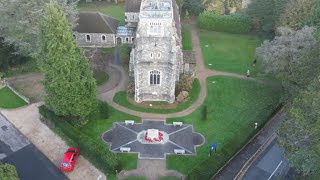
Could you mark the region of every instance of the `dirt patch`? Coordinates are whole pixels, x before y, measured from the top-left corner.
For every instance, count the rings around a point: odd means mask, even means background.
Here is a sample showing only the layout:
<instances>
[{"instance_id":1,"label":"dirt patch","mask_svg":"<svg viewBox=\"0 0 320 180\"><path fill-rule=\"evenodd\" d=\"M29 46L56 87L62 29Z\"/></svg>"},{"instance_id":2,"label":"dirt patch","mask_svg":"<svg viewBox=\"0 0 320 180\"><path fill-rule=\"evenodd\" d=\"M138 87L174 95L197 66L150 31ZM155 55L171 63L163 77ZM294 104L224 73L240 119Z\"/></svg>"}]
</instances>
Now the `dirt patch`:
<instances>
[{"instance_id":1,"label":"dirt patch","mask_svg":"<svg viewBox=\"0 0 320 180\"><path fill-rule=\"evenodd\" d=\"M30 74L26 74L12 77L8 79L9 83L19 92L25 96L30 99L31 103L43 101L42 100L44 92L43 85L42 86L41 81L43 78L43 74L41 73L28 73Z\"/></svg>"}]
</instances>

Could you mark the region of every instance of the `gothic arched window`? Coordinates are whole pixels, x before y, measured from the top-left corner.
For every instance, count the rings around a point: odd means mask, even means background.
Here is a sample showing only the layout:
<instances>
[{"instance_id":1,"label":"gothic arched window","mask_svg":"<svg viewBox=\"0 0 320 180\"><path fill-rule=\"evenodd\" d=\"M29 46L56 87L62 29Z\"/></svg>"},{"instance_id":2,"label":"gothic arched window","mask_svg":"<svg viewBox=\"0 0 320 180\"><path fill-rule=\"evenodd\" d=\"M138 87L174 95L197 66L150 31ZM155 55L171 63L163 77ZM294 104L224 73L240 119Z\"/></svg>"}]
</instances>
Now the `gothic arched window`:
<instances>
[{"instance_id":1,"label":"gothic arched window","mask_svg":"<svg viewBox=\"0 0 320 180\"><path fill-rule=\"evenodd\" d=\"M91 37L88 33L86 36L86 40L87 42L91 42Z\"/></svg>"},{"instance_id":2,"label":"gothic arched window","mask_svg":"<svg viewBox=\"0 0 320 180\"><path fill-rule=\"evenodd\" d=\"M160 83L160 72L158 71L151 71L150 74L150 85L159 85Z\"/></svg>"}]
</instances>

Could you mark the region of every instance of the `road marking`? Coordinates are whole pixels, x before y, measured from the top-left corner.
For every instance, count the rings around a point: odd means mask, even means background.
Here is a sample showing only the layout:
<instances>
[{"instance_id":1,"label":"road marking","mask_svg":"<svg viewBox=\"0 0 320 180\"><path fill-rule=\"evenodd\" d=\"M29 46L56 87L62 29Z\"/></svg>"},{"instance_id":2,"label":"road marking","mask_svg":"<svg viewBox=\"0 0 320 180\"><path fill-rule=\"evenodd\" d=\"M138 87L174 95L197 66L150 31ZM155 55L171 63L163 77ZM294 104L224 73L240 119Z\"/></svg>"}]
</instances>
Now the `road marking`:
<instances>
[{"instance_id":1,"label":"road marking","mask_svg":"<svg viewBox=\"0 0 320 180\"><path fill-rule=\"evenodd\" d=\"M282 163L282 161L281 161L273 172L268 179L269 180L271 179L274 174L280 166Z\"/></svg>"}]
</instances>

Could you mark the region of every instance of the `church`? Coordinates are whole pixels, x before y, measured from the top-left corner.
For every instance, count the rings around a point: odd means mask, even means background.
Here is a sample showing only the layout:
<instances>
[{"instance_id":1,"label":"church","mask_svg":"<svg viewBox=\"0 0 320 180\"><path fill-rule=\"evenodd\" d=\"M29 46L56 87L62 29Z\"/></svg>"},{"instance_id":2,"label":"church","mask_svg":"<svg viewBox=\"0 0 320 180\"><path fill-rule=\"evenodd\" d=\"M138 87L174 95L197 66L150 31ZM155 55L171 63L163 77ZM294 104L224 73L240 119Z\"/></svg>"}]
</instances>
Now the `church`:
<instances>
[{"instance_id":1,"label":"church","mask_svg":"<svg viewBox=\"0 0 320 180\"><path fill-rule=\"evenodd\" d=\"M135 102L150 101L166 101L172 104L175 100L175 83L179 80L179 76L183 71L183 60L181 46L181 27L178 7L175 0L130 0L126 2L126 22L128 27L136 27L136 34L132 50L130 54L129 73L133 77L135 84Z\"/></svg>"}]
</instances>

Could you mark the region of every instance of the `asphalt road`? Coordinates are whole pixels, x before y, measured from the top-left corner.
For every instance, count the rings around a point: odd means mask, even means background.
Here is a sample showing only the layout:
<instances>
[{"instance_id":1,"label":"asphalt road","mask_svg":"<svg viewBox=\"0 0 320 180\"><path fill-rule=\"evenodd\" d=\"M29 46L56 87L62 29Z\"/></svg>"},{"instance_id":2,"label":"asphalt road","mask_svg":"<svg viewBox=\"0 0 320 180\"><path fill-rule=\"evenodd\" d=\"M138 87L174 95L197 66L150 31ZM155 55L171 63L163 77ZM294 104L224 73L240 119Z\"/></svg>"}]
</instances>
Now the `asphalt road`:
<instances>
[{"instance_id":1,"label":"asphalt road","mask_svg":"<svg viewBox=\"0 0 320 180\"><path fill-rule=\"evenodd\" d=\"M252 165L243 177L243 180L271 180L282 179L286 179L286 176L289 170L289 166L287 161L284 157L284 151L276 145L275 140L268 147Z\"/></svg>"},{"instance_id":2,"label":"asphalt road","mask_svg":"<svg viewBox=\"0 0 320 180\"><path fill-rule=\"evenodd\" d=\"M0 160L4 163L8 163L16 166L17 171L20 179L23 180L61 180L68 179L50 160L31 143L27 139L24 135L19 132L11 123L7 121L5 117L0 113Z\"/></svg>"}]
</instances>

